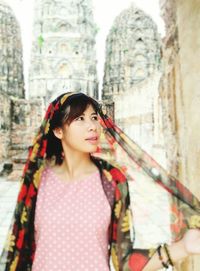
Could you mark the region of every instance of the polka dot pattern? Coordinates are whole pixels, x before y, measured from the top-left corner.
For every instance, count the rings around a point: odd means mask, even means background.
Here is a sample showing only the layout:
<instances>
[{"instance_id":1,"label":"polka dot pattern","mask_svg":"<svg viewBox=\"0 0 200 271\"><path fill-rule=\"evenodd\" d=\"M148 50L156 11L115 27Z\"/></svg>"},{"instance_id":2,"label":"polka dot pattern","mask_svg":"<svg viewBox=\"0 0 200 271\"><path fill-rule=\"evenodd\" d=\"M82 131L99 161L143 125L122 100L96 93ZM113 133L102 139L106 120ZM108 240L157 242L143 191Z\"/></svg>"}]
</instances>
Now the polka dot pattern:
<instances>
[{"instance_id":1,"label":"polka dot pattern","mask_svg":"<svg viewBox=\"0 0 200 271\"><path fill-rule=\"evenodd\" d=\"M32 271L109 271L108 240L108 230L111 219L111 208L103 189L99 173L100 172L96 172L84 179L72 181L67 183L60 180L49 167L43 173L38 193L35 217L35 228L36 250Z\"/></svg>"}]
</instances>

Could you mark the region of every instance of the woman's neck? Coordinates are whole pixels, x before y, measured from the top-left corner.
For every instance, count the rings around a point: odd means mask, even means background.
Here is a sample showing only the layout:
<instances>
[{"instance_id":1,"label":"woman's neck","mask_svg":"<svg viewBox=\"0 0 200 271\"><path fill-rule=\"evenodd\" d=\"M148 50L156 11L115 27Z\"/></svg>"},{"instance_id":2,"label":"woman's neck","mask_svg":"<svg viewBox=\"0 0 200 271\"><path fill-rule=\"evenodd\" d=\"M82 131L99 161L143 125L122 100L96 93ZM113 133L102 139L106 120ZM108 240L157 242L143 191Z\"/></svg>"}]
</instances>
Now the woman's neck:
<instances>
[{"instance_id":1,"label":"woman's neck","mask_svg":"<svg viewBox=\"0 0 200 271\"><path fill-rule=\"evenodd\" d=\"M61 175L66 175L64 176L68 178L66 179L71 179L71 180L75 179L81 175L87 175L93 172L98 169L97 168L96 165L93 163L90 157L90 154L86 153L85 155L85 153L78 155L76 155L75 152L72 156L68 155L67 157L65 156L62 164L56 168L57 173Z\"/></svg>"}]
</instances>

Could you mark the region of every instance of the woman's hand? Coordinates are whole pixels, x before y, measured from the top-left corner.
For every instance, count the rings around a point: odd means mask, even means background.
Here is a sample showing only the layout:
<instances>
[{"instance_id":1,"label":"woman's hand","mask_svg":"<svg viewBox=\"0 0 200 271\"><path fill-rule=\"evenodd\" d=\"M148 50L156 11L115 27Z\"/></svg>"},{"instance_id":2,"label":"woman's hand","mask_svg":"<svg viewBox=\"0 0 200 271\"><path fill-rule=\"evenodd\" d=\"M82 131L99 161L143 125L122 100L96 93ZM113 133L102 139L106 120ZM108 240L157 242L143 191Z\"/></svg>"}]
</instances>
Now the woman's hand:
<instances>
[{"instance_id":1,"label":"woman's hand","mask_svg":"<svg viewBox=\"0 0 200 271\"><path fill-rule=\"evenodd\" d=\"M200 229L191 229L187 231L182 239L170 245L169 248L170 255L173 262L176 263L181 260L182 260L186 257L193 254L200 254ZM143 270L146 271L154 271L159 269L163 267L157 253L154 254L154 255L144 268ZM161 253L164 259L164 262L167 262L168 259L166 254L162 247L162 249Z\"/></svg>"},{"instance_id":2,"label":"woman's hand","mask_svg":"<svg viewBox=\"0 0 200 271\"><path fill-rule=\"evenodd\" d=\"M195 254L200 254L200 229L189 229L185 234L182 240L185 251L188 255Z\"/></svg>"}]
</instances>

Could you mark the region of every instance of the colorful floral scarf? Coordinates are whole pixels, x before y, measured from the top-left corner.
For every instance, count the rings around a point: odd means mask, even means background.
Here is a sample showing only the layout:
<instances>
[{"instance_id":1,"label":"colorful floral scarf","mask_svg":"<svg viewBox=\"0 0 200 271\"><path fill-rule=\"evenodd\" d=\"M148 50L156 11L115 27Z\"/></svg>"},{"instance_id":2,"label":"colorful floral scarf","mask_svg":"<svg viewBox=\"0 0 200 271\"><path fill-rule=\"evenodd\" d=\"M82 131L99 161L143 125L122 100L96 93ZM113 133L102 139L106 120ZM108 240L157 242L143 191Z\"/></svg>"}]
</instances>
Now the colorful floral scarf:
<instances>
[{"instance_id":1,"label":"colorful floral scarf","mask_svg":"<svg viewBox=\"0 0 200 271\"><path fill-rule=\"evenodd\" d=\"M118 128L106 114L103 113L100 105L96 102L98 108L99 120L102 127L101 139L101 143L96 153L92 154L92 158L101 171L102 185L110 203L112 208L112 213L110 226L109 251L115 270L127 270L138 271L142 270L155 251L157 243L151 249L151 244L145 247L139 243L138 238L139 234L134 226L139 223L141 227L145 225L140 220L132 211L129 190L131 182L136 187L136 191L142 192L146 187L155 189L161 200L165 199L163 206L167 208L165 225L163 235L167 238L159 242L165 241L172 242L180 239L188 228L200 228L200 202L194 195L177 180L169 174L155 161L133 141ZM61 108L64 103L67 104L71 97L78 95L86 95L81 93L67 93L62 95L50 104L44 118L41 126L29 151L29 155L23 173L20 190L9 236L8 244L4 249L0 262L6 271L27 271L31 269L36 247L34 237L34 219L37 194L42 172L45 166L45 159L50 122L55 112ZM152 202L158 200L158 206L160 201L152 196L151 198ZM153 220L148 223L153 224ZM142 214L146 214L144 210Z\"/></svg>"}]
</instances>

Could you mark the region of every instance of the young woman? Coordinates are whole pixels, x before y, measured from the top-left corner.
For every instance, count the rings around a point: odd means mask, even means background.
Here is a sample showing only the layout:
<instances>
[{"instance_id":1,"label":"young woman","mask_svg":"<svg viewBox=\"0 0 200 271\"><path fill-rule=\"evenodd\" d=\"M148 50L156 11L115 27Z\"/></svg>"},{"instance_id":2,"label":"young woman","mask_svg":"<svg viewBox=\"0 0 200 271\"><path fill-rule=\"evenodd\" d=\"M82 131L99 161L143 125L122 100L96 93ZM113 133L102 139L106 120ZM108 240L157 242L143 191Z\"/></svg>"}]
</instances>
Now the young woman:
<instances>
[{"instance_id":1,"label":"young woman","mask_svg":"<svg viewBox=\"0 0 200 271\"><path fill-rule=\"evenodd\" d=\"M93 99L82 93L67 93L60 96L49 105L46 115L29 153L28 159L23 173L21 190L19 194L9 241L9 247L5 249L1 261L5 260L5 266L3 270L10 271L75 271L79 270L98 271L111 271L110 258L116 270L148 271L157 270L163 267L167 268L188 255L200 253L200 203L192 194L175 179L167 174L158 164L132 141L103 113L99 104ZM169 192L173 206L170 210L171 215L176 218L171 227L172 231L173 243L169 245L165 244L159 245L153 249L143 249L134 247L135 232L131 238L132 229L133 231L128 182L130 175L129 167L142 171L157 184Z\"/></svg>"}]
</instances>

